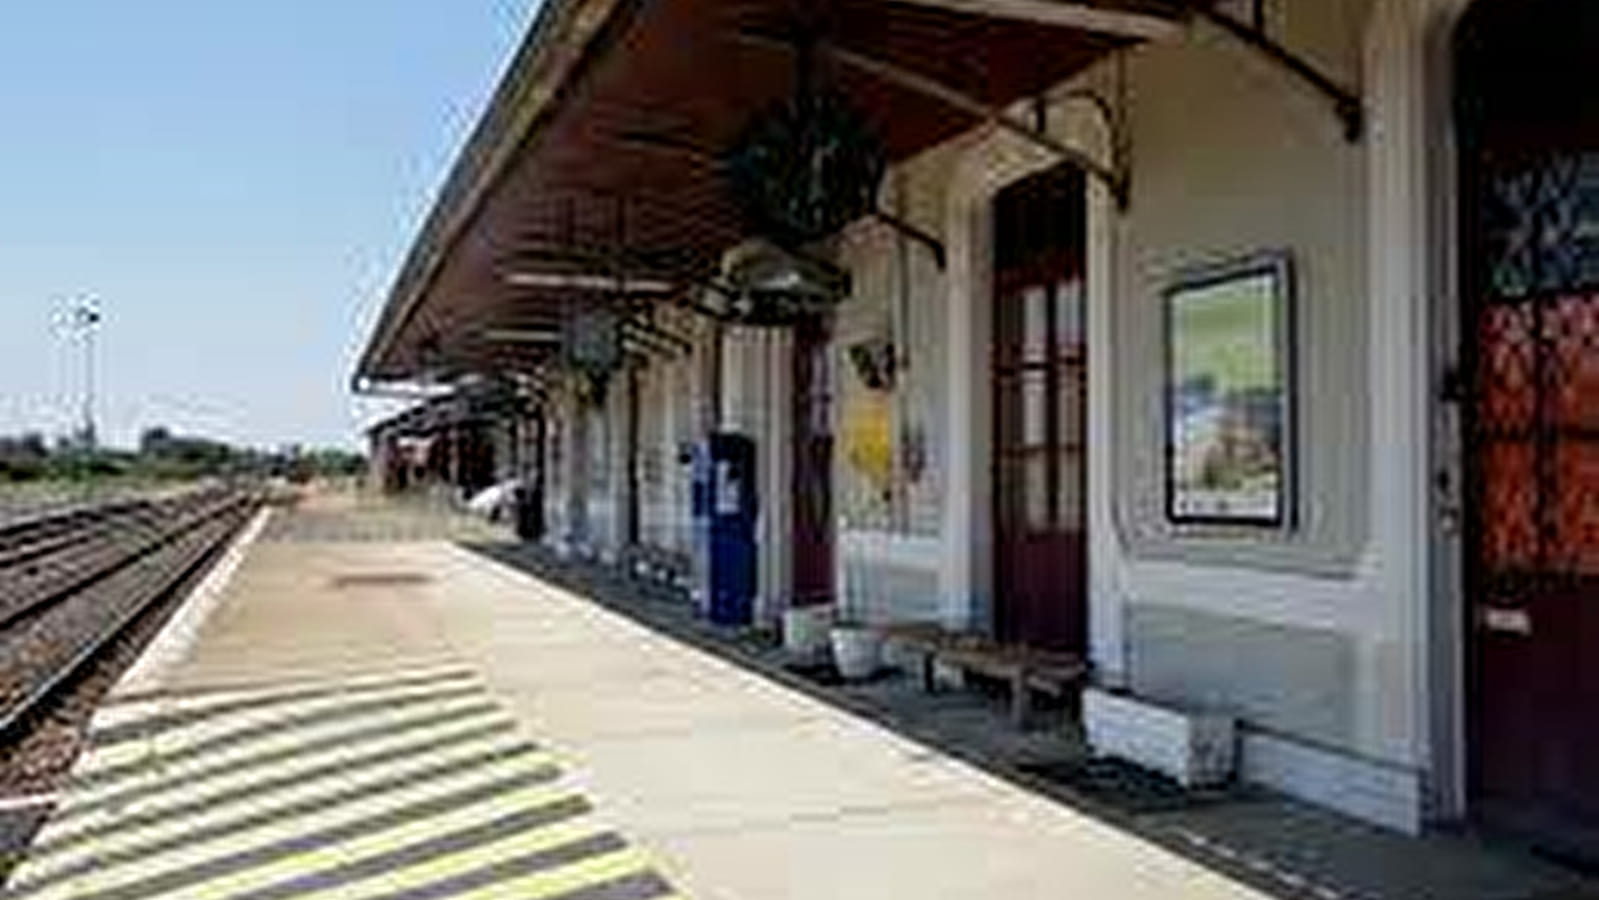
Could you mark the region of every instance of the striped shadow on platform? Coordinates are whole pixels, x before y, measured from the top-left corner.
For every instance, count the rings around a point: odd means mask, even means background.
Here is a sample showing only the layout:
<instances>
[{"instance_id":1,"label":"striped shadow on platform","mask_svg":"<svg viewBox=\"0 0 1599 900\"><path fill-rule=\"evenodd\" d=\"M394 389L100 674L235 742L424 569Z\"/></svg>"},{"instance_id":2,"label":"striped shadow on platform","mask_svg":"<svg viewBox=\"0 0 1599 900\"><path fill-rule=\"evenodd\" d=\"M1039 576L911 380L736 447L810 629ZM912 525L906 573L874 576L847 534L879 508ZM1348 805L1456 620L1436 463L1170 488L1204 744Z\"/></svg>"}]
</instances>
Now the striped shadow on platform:
<instances>
[{"instance_id":1,"label":"striped shadow on platform","mask_svg":"<svg viewBox=\"0 0 1599 900\"><path fill-rule=\"evenodd\" d=\"M313 682L237 684L121 698L102 710L71 785L2 896L86 900L177 898L396 900L503 897L632 900L677 896L648 856L599 822L587 798L565 785L553 756L526 738L473 674L460 668L435 666Z\"/></svg>"}]
</instances>

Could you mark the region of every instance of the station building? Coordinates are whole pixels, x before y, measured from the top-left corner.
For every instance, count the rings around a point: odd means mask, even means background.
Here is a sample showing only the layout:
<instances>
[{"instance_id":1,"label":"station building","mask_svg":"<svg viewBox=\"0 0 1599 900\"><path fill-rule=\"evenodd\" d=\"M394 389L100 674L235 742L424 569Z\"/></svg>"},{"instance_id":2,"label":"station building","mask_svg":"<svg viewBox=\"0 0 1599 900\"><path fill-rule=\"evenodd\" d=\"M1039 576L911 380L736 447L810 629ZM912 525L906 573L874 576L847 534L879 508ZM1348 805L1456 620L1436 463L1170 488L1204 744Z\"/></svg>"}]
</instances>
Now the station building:
<instances>
[{"instance_id":1,"label":"station building","mask_svg":"<svg viewBox=\"0 0 1599 900\"><path fill-rule=\"evenodd\" d=\"M774 625L788 608L826 602L869 622L926 621L1083 654L1099 683L1172 706L1223 710L1239 718L1241 777L1407 832L1464 819L1509 826L1591 848L1599 806L1599 607L1594 601L1599 562L1599 102L1582 90L1599 59L1599 11L1557 0L1094 0L547 0L421 229L357 368L357 387L495 379L516 393L514 475L538 486L550 545L612 565L659 564L695 578L694 456L712 432L744 435L754 447L756 622Z\"/></svg>"},{"instance_id":2,"label":"station building","mask_svg":"<svg viewBox=\"0 0 1599 900\"><path fill-rule=\"evenodd\" d=\"M519 469L518 453L524 448L519 429L526 426L526 403L518 401L509 387L483 378L468 378L452 390L435 391L402 411L368 426L366 434L371 469L378 485L388 492L418 491L451 492L464 497L514 478Z\"/></svg>"}]
</instances>

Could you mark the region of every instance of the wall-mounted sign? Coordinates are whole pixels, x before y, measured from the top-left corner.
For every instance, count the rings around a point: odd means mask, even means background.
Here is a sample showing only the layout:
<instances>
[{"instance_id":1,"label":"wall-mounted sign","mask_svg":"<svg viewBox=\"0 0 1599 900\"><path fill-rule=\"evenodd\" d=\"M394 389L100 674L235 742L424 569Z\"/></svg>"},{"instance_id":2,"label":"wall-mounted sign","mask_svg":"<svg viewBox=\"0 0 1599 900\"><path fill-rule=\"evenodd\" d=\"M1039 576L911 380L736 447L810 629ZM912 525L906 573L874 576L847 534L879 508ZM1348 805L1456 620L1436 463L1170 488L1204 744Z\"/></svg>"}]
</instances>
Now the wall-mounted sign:
<instances>
[{"instance_id":1,"label":"wall-mounted sign","mask_svg":"<svg viewBox=\"0 0 1599 900\"><path fill-rule=\"evenodd\" d=\"M565 322L565 344L568 364L586 377L590 401L596 403L602 402L609 377L622 365L622 354L619 317L614 310L603 306L575 311Z\"/></svg>"},{"instance_id":2,"label":"wall-mounted sign","mask_svg":"<svg viewBox=\"0 0 1599 900\"><path fill-rule=\"evenodd\" d=\"M880 391L892 390L895 383L897 355L895 344L885 337L871 337L851 344L844 349L861 383L869 390Z\"/></svg>"},{"instance_id":3,"label":"wall-mounted sign","mask_svg":"<svg viewBox=\"0 0 1599 900\"><path fill-rule=\"evenodd\" d=\"M1292 345L1293 285L1291 261L1285 253L1271 253L1187 274L1165 293L1166 347L1166 513L1171 522L1287 527L1292 522Z\"/></svg>"}]
</instances>

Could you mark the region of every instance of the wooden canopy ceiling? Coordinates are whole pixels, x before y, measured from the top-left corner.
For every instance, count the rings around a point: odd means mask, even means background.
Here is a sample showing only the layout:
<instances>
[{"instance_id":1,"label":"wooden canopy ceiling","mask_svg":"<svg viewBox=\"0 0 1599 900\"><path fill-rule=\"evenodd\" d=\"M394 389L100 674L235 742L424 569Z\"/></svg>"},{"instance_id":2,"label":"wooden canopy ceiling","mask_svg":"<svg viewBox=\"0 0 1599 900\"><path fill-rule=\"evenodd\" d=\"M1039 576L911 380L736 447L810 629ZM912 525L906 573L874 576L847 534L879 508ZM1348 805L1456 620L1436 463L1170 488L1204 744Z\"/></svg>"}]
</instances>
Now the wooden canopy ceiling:
<instances>
[{"instance_id":1,"label":"wooden canopy ceiling","mask_svg":"<svg viewBox=\"0 0 1599 900\"><path fill-rule=\"evenodd\" d=\"M1180 4L1145 0L1071 4L1045 0L616 0L556 89L547 112L521 137L453 234L423 235L437 264L402 271L357 372L358 380L414 379L431 367L461 372L532 368L558 343L490 341L486 331L558 327L569 304L613 302L619 294L586 286L584 276L625 271L629 276L669 281L683 288L711 272L720 253L748 233L727 193L715 162L759 111L792 95L796 57L780 36L803 33L996 107L1039 93L1138 35L1092 31L1039 21L1038 11L1056 7L1157 25L1176 15ZM892 160L902 159L979 123L975 112L821 54L818 75L850 97L876 129ZM507 277L513 272L541 274L532 284ZM1033 9L1029 18L1014 14L1018 5ZM549 0L554 7L587 0Z\"/></svg>"}]
</instances>

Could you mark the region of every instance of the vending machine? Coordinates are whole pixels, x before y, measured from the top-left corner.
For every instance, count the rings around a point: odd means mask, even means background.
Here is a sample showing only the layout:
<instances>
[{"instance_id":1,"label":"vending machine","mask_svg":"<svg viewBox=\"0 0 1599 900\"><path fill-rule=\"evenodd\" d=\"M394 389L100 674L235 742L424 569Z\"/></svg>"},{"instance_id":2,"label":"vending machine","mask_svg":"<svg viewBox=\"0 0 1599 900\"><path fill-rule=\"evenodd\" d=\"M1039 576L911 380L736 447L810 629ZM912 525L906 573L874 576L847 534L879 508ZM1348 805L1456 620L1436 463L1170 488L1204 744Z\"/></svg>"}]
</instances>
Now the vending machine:
<instances>
[{"instance_id":1,"label":"vending machine","mask_svg":"<svg viewBox=\"0 0 1599 900\"><path fill-rule=\"evenodd\" d=\"M752 439L736 433L720 432L711 434L707 442L695 450L692 500L700 568L704 575L704 593L701 603L702 612L711 622L724 625L746 625L752 623L757 570L756 535L758 504L755 476L755 445Z\"/></svg>"}]
</instances>

